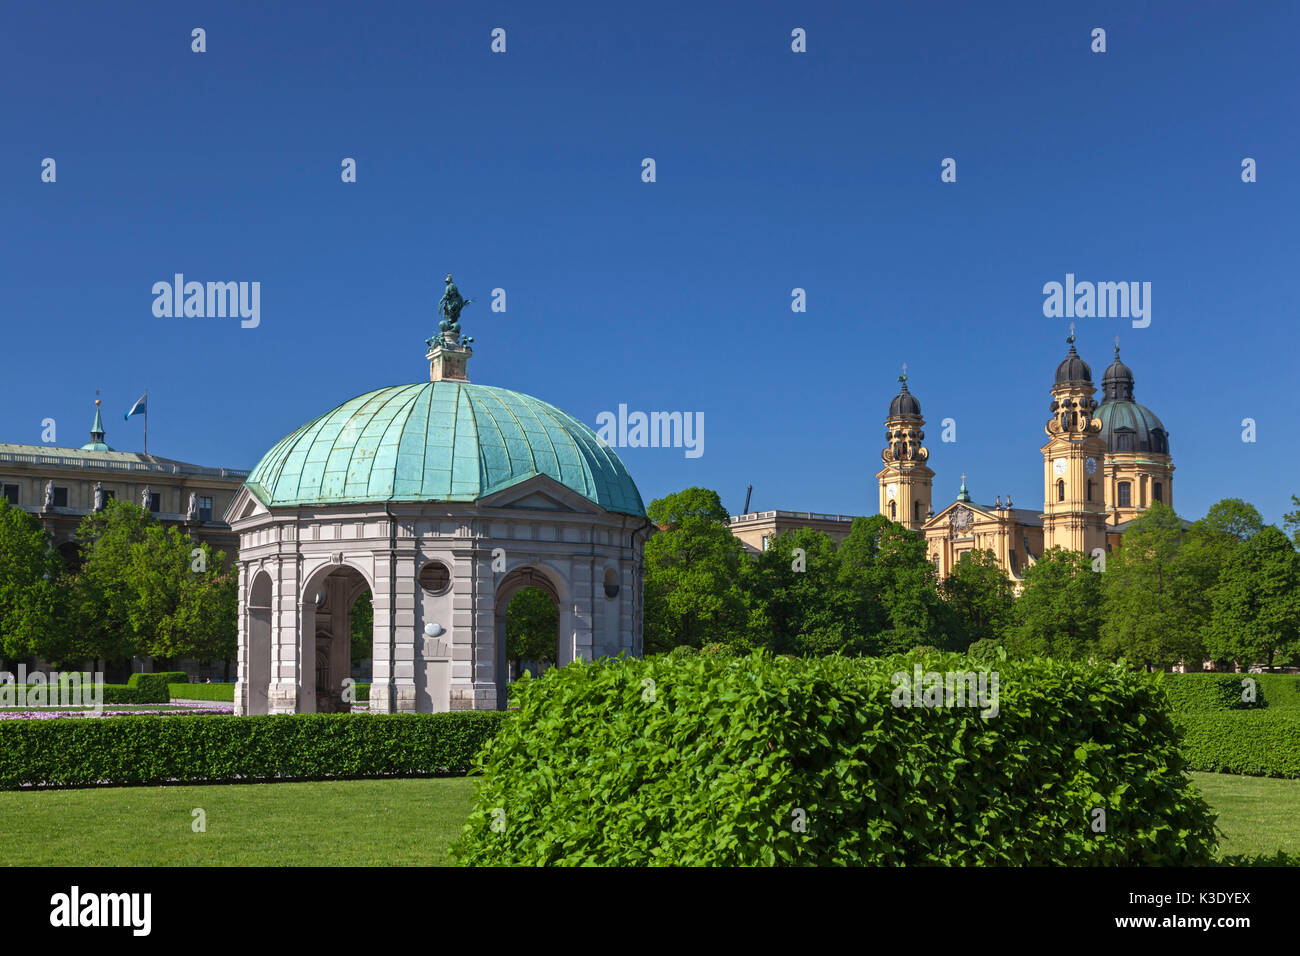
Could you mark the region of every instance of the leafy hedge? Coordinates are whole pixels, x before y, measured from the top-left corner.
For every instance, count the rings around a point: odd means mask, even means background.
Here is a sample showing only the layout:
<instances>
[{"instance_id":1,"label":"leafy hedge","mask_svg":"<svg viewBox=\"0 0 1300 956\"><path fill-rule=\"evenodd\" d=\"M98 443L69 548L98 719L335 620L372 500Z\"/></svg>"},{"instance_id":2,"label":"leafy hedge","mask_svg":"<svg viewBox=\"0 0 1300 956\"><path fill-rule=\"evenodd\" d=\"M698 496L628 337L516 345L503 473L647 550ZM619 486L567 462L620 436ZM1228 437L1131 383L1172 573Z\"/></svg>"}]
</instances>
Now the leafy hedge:
<instances>
[{"instance_id":1,"label":"leafy hedge","mask_svg":"<svg viewBox=\"0 0 1300 956\"><path fill-rule=\"evenodd\" d=\"M114 684L103 684L102 689L102 704L125 704L168 703L168 696L159 694L154 688L144 689L130 685ZM34 706L30 703L34 687L40 686L45 694L45 702L42 706L58 706L58 690L56 685L26 685L27 706ZM81 692L83 700L88 700L92 689L89 685L84 685L85 689Z\"/></svg>"},{"instance_id":2,"label":"leafy hedge","mask_svg":"<svg viewBox=\"0 0 1300 956\"><path fill-rule=\"evenodd\" d=\"M168 685L169 698L174 700L179 699L210 701L234 703L234 683L177 683L173 682ZM356 701L362 703L369 701L370 682L358 682L354 685Z\"/></svg>"},{"instance_id":3,"label":"leafy hedge","mask_svg":"<svg viewBox=\"0 0 1300 956\"><path fill-rule=\"evenodd\" d=\"M1213 814L1189 786L1168 707L1154 679L1105 666L1042 660L999 663L998 714L986 717L969 707L897 707L890 704L895 672L971 670L970 659L949 653L882 658L776 658L760 653L738 658L691 655L577 663L513 685L519 709L476 762L484 777L455 854L465 864L728 865L761 864L1202 864L1209 861L1215 840ZM1105 833L1092 832L1095 807L1106 810Z\"/></svg>"},{"instance_id":4,"label":"leafy hedge","mask_svg":"<svg viewBox=\"0 0 1300 956\"><path fill-rule=\"evenodd\" d=\"M1283 710L1247 710L1227 712L1188 712L1177 715L1176 720L1184 734L1182 749L1190 769L1248 775L1291 778L1300 777L1300 714Z\"/></svg>"},{"instance_id":5,"label":"leafy hedge","mask_svg":"<svg viewBox=\"0 0 1300 956\"><path fill-rule=\"evenodd\" d=\"M1277 710L1300 711L1300 674L1251 674L1242 676L1254 677L1258 682L1261 697L1266 700L1268 709Z\"/></svg>"},{"instance_id":6,"label":"leafy hedge","mask_svg":"<svg viewBox=\"0 0 1300 956\"><path fill-rule=\"evenodd\" d=\"M133 716L94 720L0 721L0 790L29 785L50 785L198 783L245 780L400 777L466 773L474 757L496 732L505 715L498 712L459 712L436 714L357 715L280 715L241 717L171 716Z\"/></svg>"},{"instance_id":7,"label":"leafy hedge","mask_svg":"<svg viewBox=\"0 0 1300 956\"><path fill-rule=\"evenodd\" d=\"M160 696L162 702L169 700L169 684L188 681L188 675L183 672L165 672L147 673L137 672L131 674L128 680L128 686L142 691L151 695L151 700Z\"/></svg>"},{"instance_id":8,"label":"leafy hedge","mask_svg":"<svg viewBox=\"0 0 1300 956\"><path fill-rule=\"evenodd\" d=\"M1162 674L1162 684L1174 712L1230 711L1265 706L1266 699L1264 689L1257 679L1260 675L1218 673L1191 673L1187 674ZM1247 678L1256 678L1256 702L1249 704L1242 700L1244 688L1242 681Z\"/></svg>"},{"instance_id":9,"label":"leafy hedge","mask_svg":"<svg viewBox=\"0 0 1300 956\"><path fill-rule=\"evenodd\" d=\"M168 686L170 700L197 700L233 703L234 697L234 683L178 683L172 682Z\"/></svg>"}]
</instances>

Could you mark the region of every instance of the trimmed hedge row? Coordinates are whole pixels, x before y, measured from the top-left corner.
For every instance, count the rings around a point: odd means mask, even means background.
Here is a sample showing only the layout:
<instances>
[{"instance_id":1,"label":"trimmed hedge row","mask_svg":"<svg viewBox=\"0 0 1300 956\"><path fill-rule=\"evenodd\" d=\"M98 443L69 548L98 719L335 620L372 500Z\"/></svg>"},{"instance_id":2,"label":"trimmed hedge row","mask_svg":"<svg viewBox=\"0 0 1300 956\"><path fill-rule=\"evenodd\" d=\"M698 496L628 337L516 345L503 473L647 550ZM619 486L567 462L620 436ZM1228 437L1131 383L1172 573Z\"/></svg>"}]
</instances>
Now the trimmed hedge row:
<instances>
[{"instance_id":1,"label":"trimmed hedge row","mask_svg":"<svg viewBox=\"0 0 1300 956\"><path fill-rule=\"evenodd\" d=\"M1175 719L1183 733L1182 750L1190 769L1248 775L1291 778L1300 777L1300 714L1283 710L1249 710L1232 712L1188 712L1176 715Z\"/></svg>"},{"instance_id":2,"label":"trimmed hedge row","mask_svg":"<svg viewBox=\"0 0 1300 956\"><path fill-rule=\"evenodd\" d=\"M234 683L176 683L172 682L168 686L170 699L213 701L218 702L233 703L234 697Z\"/></svg>"},{"instance_id":3,"label":"trimmed hedge row","mask_svg":"<svg viewBox=\"0 0 1300 956\"><path fill-rule=\"evenodd\" d=\"M234 683L212 683L214 684L174 682L168 685L169 699L185 699L234 703ZM356 702L364 703L369 701L370 682L358 682L354 685Z\"/></svg>"},{"instance_id":4,"label":"trimmed hedge row","mask_svg":"<svg viewBox=\"0 0 1300 956\"><path fill-rule=\"evenodd\" d=\"M1266 706L1265 689L1258 680L1259 675L1224 673L1200 673L1178 674L1167 673L1161 675L1162 684L1174 712L1229 711ZM1244 689L1243 681L1247 678L1256 678L1256 702L1247 704L1242 698Z\"/></svg>"},{"instance_id":5,"label":"trimmed hedge row","mask_svg":"<svg viewBox=\"0 0 1300 956\"><path fill-rule=\"evenodd\" d=\"M1266 700L1266 706L1272 710L1300 711L1300 674L1252 674L1243 676L1250 676L1258 681L1261 697Z\"/></svg>"},{"instance_id":6,"label":"trimmed hedge row","mask_svg":"<svg viewBox=\"0 0 1300 956\"><path fill-rule=\"evenodd\" d=\"M887 658L775 658L759 652L746 657L681 655L575 664L512 685L519 709L476 762L485 775L454 855L470 865L594 865L1205 864L1215 843L1214 814L1190 786L1165 698L1155 679L1107 666L1044 660L998 662L998 713L984 717L977 707L896 706L896 674L970 672L971 659L951 654L910 654ZM1106 811L1105 832L1093 832L1097 808Z\"/></svg>"},{"instance_id":7,"label":"trimmed hedge row","mask_svg":"<svg viewBox=\"0 0 1300 956\"><path fill-rule=\"evenodd\" d=\"M188 675L184 672L157 672L149 673L137 672L131 674L128 680L128 686L143 691L156 697L160 696L163 703L169 699L168 684L188 681Z\"/></svg>"},{"instance_id":8,"label":"trimmed hedge row","mask_svg":"<svg viewBox=\"0 0 1300 956\"><path fill-rule=\"evenodd\" d=\"M165 692L160 694L155 687L142 688L130 685L112 684L103 684L102 689L102 704L128 704L167 703L170 699ZM32 685L28 684L25 693L28 702L27 706L58 706L58 685ZM34 705L30 703L34 688L39 686L45 694L45 702L41 705ZM91 691L90 685L85 685L85 689L80 693L87 697Z\"/></svg>"},{"instance_id":9,"label":"trimmed hedge row","mask_svg":"<svg viewBox=\"0 0 1300 956\"><path fill-rule=\"evenodd\" d=\"M264 780L465 775L478 752L493 737L505 717L504 713L472 711L436 714L332 715L311 714L213 718L206 716L134 716L97 720L0 721L0 790L26 786L81 786L98 783L123 784L196 783Z\"/></svg>"}]
</instances>

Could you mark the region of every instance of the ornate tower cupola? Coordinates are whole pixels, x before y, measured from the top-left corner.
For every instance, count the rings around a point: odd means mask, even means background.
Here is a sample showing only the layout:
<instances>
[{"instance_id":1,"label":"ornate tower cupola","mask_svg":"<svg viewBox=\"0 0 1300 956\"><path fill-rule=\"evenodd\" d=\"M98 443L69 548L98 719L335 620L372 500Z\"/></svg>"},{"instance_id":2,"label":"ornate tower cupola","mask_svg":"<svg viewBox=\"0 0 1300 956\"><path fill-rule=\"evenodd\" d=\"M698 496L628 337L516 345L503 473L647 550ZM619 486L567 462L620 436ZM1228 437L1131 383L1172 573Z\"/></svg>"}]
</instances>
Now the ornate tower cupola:
<instances>
[{"instance_id":1,"label":"ornate tower cupola","mask_svg":"<svg viewBox=\"0 0 1300 956\"><path fill-rule=\"evenodd\" d=\"M877 473L880 513L914 531L919 531L931 513L933 471L927 467L928 450L924 445L924 422L919 401L908 391L906 365L903 365L903 374L899 376L900 392L891 402L886 423L886 446L880 454L884 467Z\"/></svg>"},{"instance_id":2,"label":"ornate tower cupola","mask_svg":"<svg viewBox=\"0 0 1300 956\"><path fill-rule=\"evenodd\" d=\"M1134 381L1131 369L1120 360L1120 351L1117 339L1114 349L1114 361L1105 371L1102 381L1103 403L1116 401L1127 402L1134 402Z\"/></svg>"},{"instance_id":3,"label":"ornate tower cupola","mask_svg":"<svg viewBox=\"0 0 1300 956\"><path fill-rule=\"evenodd\" d=\"M1104 554L1106 511L1102 464L1105 454L1105 443L1101 436L1102 422L1094 416L1098 408L1090 367L1076 352L1073 324L1067 354L1056 370L1050 407L1051 417L1044 427L1049 439L1041 448L1044 460L1045 496L1043 519L1045 548L1059 546L1091 554L1100 548Z\"/></svg>"}]
</instances>

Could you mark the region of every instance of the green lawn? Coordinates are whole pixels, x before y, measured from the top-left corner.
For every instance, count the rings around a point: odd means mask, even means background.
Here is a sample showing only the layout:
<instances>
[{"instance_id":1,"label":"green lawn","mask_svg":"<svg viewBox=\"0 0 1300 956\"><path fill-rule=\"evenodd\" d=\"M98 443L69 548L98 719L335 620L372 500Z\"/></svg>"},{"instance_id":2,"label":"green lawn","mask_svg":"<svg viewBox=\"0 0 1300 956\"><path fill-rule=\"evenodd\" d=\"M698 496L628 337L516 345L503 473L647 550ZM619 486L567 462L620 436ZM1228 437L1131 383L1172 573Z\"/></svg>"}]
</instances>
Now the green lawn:
<instances>
[{"instance_id":1,"label":"green lawn","mask_svg":"<svg viewBox=\"0 0 1300 956\"><path fill-rule=\"evenodd\" d=\"M406 779L236 785L136 787L0 793L0 840L6 848L2 858L7 865L198 865L202 866L377 865L449 865L448 849L468 813L475 784L471 778ZM192 832L193 809L206 810L206 833Z\"/></svg>"},{"instance_id":2,"label":"green lawn","mask_svg":"<svg viewBox=\"0 0 1300 956\"><path fill-rule=\"evenodd\" d=\"M1219 815L1218 825L1223 834L1217 853L1219 858L1234 856L1272 856L1282 850L1294 859L1300 859L1300 779L1277 779L1192 771L1190 776L1207 801Z\"/></svg>"},{"instance_id":3,"label":"green lawn","mask_svg":"<svg viewBox=\"0 0 1300 956\"><path fill-rule=\"evenodd\" d=\"M5 847L4 862L10 865L266 865L444 865L450 862L448 850L469 810L475 784L472 778L87 789L35 792L0 792L0 839ZM1300 859L1300 781L1206 773L1192 773L1194 782L1218 814L1223 837L1218 856L1271 856L1281 850ZM193 808L206 810L207 832L195 834L191 828Z\"/></svg>"}]
</instances>

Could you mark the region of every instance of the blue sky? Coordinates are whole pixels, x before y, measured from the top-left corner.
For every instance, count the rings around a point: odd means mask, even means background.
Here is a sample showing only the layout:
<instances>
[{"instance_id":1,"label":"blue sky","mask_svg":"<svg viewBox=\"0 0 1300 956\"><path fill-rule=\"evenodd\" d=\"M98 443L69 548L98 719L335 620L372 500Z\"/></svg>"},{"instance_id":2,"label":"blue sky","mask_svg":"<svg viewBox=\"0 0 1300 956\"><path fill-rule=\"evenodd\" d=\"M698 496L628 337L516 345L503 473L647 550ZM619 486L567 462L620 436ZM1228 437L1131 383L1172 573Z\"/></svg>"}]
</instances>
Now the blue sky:
<instances>
[{"instance_id":1,"label":"blue sky","mask_svg":"<svg viewBox=\"0 0 1300 956\"><path fill-rule=\"evenodd\" d=\"M1117 333L1143 401L1170 430L1178 511L1194 518L1220 497L1245 497L1276 522L1300 486L1296 441L1297 123L1296 4L1173 3L1043 4L537 4L321 3L296 13L263 3L8 4L0 16L0 269L5 315L0 441L39 443L42 418L56 418L59 446L82 444L101 389L110 445L138 451L142 424L120 417L147 386L151 452L198 463L249 468L281 435L364 390L428 378L423 349L448 270L471 303L461 321L476 340L471 379L535 394L590 424L606 409L703 412L705 454L689 460L681 448L621 451L646 500L693 484L717 488L734 514L753 483L753 507L857 514L874 510L884 416L903 361L927 418L937 507L952 500L963 472L977 501L1010 492L1020 507L1043 501L1041 453L1053 370L1065 353L1066 320L1043 316L1043 283L1065 279L1151 282L1151 325L1139 330L1121 318L1078 319L1079 347L1099 383ZM261 282L261 325L245 330L232 318L155 318L151 286L180 271L188 280ZM357 159L358 182L340 182L342 158ZM1092 28L1107 29L1107 53L1090 52ZM1258 161L1258 183L1241 182L1242 158ZM944 157L957 160L957 183L939 182ZM506 289L507 312L490 312L491 289ZM206 29L207 53L191 53L192 28ZM793 28L806 29L808 53L790 51ZM57 182L41 183L42 158L56 159ZM494 27L506 29L506 53L489 51ZM657 182L641 182L642 158L655 158ZM946 417L957 421L957 442L938 440ZM806 289L807 312L791 312L793 288ZM1241 441L1243 418L1257 421L1257 442Z\"/></svg>"}]
</instances>

